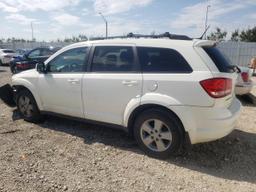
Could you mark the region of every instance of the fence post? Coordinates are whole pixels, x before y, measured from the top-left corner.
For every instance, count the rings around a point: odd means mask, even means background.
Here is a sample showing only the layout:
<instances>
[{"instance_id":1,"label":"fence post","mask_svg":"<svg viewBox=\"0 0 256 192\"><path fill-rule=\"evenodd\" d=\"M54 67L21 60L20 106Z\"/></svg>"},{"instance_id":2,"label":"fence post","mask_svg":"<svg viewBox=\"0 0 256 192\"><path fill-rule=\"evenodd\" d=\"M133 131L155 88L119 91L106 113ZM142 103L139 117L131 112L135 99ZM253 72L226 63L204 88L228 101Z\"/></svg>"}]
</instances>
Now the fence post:
<instances>
[{"instance_id":1,"label":"fence post","mask_svg":"<svg viewBox=\"0 0 256 192\"><path fill-rule=\"evenodd\" d=\"M241 66L240 61L240 52L241 54L240 49L240 41L238 41L237 44L237 56L238 66Z\"/></svg>"}]
</instances>

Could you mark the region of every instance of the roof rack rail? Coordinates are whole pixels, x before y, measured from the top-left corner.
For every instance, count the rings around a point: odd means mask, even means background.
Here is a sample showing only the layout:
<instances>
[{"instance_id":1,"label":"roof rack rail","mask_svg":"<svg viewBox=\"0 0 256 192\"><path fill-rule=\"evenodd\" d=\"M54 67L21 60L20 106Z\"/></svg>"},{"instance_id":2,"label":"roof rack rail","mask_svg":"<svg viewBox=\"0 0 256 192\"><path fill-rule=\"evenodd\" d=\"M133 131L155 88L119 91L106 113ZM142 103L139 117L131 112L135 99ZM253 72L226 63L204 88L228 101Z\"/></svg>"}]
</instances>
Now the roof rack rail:
<instances>
[{"instance_id":1,"label":"roof rack rail","mask_svg":"<svg viewBox=\"0 0 256 192\"><path fill-rule=\"evenodd\" d=\"M107 38L105 37L94 37L89 39L92 40L98 40L113 39L122 38L120 39L131 38L151 38L155 39L166 38L177 40L191 40L193 39L189 37L184 35L171 34L168 32L165 33L157 35L147 35L137 34L129 33L125 36L112 36Z\"/></svg>"}]
</instances>

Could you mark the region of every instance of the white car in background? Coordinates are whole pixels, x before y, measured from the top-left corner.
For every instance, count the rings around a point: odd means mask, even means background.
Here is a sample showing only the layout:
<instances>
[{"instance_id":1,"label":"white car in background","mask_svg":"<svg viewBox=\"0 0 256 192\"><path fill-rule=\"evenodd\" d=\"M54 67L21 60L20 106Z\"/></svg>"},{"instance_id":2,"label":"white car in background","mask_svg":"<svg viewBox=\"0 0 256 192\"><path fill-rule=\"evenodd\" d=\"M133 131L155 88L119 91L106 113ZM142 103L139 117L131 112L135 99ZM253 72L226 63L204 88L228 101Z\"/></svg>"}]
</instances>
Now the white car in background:
<instances>
[{"instance_id":1,"label":"white car in background","mask_svg":"<svg viewBox=\"0 0 256 192\"><path fill-rule=\"evenodd\" d=\"M239 65L239 68L241 71L240 75L238 77L235 90L235 94L238 95L244 95L250 93L252 90L254 85L252 79L251 81L252 75L253 73L251 69L247 67L240 67Z\"/></svg>"},{"instance_id":2,"label":"white car in background","mask_svg":"<svg viewBox=\"0 0 256 192\"><path fill-rule=\"evenodd\" d=\"M13 50L9 49L0 49L0 66L3 65L9 65L14 55L15 56L16 54Z\"/></svg>"}]
</instances>

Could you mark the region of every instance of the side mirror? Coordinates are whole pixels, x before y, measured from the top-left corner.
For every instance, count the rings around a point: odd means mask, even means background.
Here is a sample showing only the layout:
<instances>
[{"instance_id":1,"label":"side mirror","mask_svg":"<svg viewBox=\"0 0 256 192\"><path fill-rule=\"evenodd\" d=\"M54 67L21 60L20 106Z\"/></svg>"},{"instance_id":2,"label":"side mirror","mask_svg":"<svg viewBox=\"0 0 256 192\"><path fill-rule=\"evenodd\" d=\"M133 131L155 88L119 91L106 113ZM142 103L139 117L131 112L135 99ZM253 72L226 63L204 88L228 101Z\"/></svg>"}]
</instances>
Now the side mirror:
<instances>
[{"instance_id":1,"label":"side mirror","mask_svg":"<svg viewBox=\"0 0 256 192\"><path fill-rule=\"evenodd\" d=\"M39 62L38 64L37 62L36 69L39 73L46 73L47 71L46 72L46 67L44 63L43 62Z\"/></svg>"}]
</instances>

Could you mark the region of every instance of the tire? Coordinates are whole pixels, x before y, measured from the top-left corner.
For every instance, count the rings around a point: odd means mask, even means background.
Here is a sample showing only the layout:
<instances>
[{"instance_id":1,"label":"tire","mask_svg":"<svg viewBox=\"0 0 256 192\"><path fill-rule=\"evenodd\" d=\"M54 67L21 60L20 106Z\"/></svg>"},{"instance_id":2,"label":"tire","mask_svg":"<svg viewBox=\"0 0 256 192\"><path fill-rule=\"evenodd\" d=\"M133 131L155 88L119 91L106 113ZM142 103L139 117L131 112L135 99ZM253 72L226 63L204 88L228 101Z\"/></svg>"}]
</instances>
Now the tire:
<instances>
[{"instance_id":1,"label":"tire","mask_svg":"<svg viewBox=\"0 0 256 192\"><path fill-rule=\"evenodd\" d=\"M18 111L23 119L26 121L34 123L38 123L41 121L41 117L40 112L38 108L37 104L33 96L30 92L31 91L25 90L21 90L17 95L16 100Z\"/></svg>"},{"instance_id":2,"label":"tire","mask_svg":"<svg viewBox=\"0 0 256 192\"><path fill-rule=\"evenodd\" d=\"M1 58L0 61L0 66L4 65L3 64Z\"/></svg>"},{"instance_id":3,"label":"tire","mask_svg":"<svg viewBox=\"0 0 256 192\"><path fill-rule=\"evenodd\" d=\"M10 67L12 74L16 74L17 72L17 67L15 66L11 66L13 67Z\"/></svg>"},{"instance_id":4,"label":"tire","mask_svg":"<svg viewBox=\"0 0 256 192\"><path fill-rule=\"evenodd\" d=\"M149 156L156 158L165 159L171 156L177 155L183 145L184 138L184 134L183 127L180 122L174 114L168 113L163 110L159 109L151 109L145 111L136 118L134 126L134 136L140 148Z\"/></svg>"}]
</instances>

